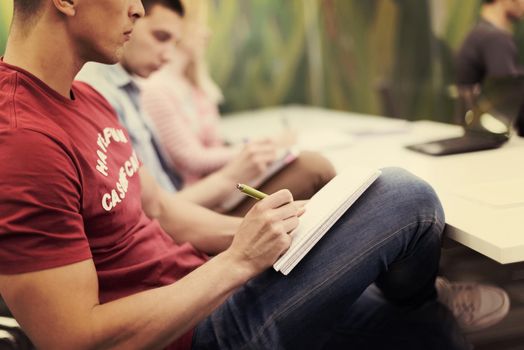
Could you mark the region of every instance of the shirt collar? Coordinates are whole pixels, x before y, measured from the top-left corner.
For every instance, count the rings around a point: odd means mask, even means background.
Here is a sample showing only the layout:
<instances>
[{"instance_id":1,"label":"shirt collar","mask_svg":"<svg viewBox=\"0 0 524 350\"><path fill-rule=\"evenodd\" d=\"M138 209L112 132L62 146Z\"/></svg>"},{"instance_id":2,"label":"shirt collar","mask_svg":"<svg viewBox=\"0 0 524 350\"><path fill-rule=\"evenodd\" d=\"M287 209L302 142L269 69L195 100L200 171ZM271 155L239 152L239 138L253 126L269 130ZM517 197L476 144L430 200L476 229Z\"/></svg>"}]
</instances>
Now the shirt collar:
<instances>
[{"instance_id":1,"label":"shirt collar","mask_svg":"<svg viewBox=\"0 0 524 350\"><path fill-rule=\"evenodd\" d=\"M139 89L137 82L133 76L126 71L120 63L109 66L107 72L107 78L111 83L120 88L123 88L131 85L134 88Z\"/></svg>"}]
</instances>

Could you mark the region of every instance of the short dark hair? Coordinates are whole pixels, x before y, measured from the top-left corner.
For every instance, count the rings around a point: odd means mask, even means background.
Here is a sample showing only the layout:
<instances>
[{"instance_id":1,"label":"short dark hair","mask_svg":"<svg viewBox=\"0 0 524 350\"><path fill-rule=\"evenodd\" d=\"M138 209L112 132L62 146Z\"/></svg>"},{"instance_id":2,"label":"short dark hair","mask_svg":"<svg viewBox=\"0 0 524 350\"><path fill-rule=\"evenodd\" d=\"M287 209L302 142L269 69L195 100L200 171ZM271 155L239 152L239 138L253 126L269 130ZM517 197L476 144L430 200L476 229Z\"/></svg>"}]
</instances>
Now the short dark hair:
<instances>
[{"instance_id":1,"label":"short dark hair","mask_svg":"<svg viewBox=\"0 0 524 350\"><path fill-rule=\"evenodd\" d=\"M14 14L24 19L30 18L37 13L41 9L42 5L42 0L14 0ZM147 13L155 5L161 5L170 9L174 11L180 15L180 16L184 16L185 12L184 7L180 0L142 0L143 5Z\"/></svg>"},{"instance_id":2,"label":"short dark hair","mask_svg":"<svg viewBox=\"0 0 524 350\"><path fill-rule=\"evenodd\" d=\"M42 4L42 0L14 0L14 12L15 16L20 17L26 19L30 18L35 15L41 10Z\"/></svg>"},{"instance_id":3,"label":"short dark hair","mask_svg":"<svg viewBox=\"0 0 524 350\"><path fill-rule=\"evenodd\" d=\"M185 12L184 6L180 0L142 0L142 1L146 14L147 15L153 6L158 5L164 6L165 7L174 11L182 17L184 16Z\"/></svg>"},{"instance_id":4,"label":"short dark hair","mask_svg":"<svg viewBox=\"0 0 524 350\"><path fill-rule=\"evenodd\" d=\"M496 1L494 0L483 0L484 3L493 3Z\"/></svg>"}]
</instances>

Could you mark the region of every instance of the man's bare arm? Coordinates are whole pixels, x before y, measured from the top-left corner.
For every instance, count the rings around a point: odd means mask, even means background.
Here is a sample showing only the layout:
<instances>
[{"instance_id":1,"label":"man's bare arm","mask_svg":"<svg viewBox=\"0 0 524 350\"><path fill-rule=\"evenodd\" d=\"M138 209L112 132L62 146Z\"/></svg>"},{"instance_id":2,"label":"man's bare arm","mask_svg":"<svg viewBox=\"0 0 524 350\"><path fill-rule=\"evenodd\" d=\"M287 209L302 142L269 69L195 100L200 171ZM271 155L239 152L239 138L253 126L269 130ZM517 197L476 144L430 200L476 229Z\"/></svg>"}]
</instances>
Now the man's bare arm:
<instances>
[{"instance_id":1,"label":"man's bare arm","mask_svg":"<svg viewBox=\"0 0 524 350\"><path fill-rule=\"evenodd\" d=\"M140 176L142 191L142 206L147 215L151 218L157 219L165 231L178 243L189 242L198 249L209 254L216 254L227 249L231 243L232 239L240 224L243 219L219 214L189 201L177 194L169 193L161 188L143 166L140 170Z\"/></svg>"},{"instance_id":2,"label":"man's bare arm","mask_svg":"<svg viewBox=\"0 0 524 350\"><path fill-rule=\"evenodd\" d=\"M174 339L180 336L219 305L231 292L249 278L249 274L229 262L227 256L217 256L208 263L175 284L135 295L102 305L98 301L98 289L96 272L92 261L86 261L63 267L20 275L0 276L1 293L18 321L39 349L104 349L121 348L132 349L145 348L152 349L165 347Z\"/></svg>"},{"instance_id":3,"label":"man's bare arm","mask_svg":"<svg viewBox=\"0 0 524 350\"><path fill-rule=\"evenodd\" d=\"M256 204L241 225L229 249L214 258L182 279L171 285L143 292L101 305L98 298L97 276L93 262L89 260L53 269L14 275L0 275L0 292L16 318L39 349L91 349L138 348L161 349L196 325L219 305L237 288L251 278L269 267L289 246L291 239L287 233L293 230L298 224L298 218L302 210L292 201L289 191L279 191Z\"/></svg>"}]
</instances>

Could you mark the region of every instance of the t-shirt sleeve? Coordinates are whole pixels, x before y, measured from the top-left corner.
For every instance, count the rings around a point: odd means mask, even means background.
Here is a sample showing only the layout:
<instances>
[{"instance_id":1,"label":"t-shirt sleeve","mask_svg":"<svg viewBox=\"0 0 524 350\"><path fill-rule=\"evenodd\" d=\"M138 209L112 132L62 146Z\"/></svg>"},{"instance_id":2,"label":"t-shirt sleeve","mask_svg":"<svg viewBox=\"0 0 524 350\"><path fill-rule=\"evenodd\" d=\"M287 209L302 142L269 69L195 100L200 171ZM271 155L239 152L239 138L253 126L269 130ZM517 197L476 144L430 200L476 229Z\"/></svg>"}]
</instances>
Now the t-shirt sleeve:
<instances>
[{"instance_id":1,"label":"t-shirt sleeve","mask_svg":"<svg viewBox=\"0 0 524 350\"><path fill-rule=\"evenodd\" d=\"M12 274L41 270L70 264L91 258L91 254L85 233L81 211L82 191L80 177L71 155L66 151L64 146L44 134L35 131L19 129L0 132L0 187L1 191L0 202L0 273Z\"/></svg>"}]
</instances>

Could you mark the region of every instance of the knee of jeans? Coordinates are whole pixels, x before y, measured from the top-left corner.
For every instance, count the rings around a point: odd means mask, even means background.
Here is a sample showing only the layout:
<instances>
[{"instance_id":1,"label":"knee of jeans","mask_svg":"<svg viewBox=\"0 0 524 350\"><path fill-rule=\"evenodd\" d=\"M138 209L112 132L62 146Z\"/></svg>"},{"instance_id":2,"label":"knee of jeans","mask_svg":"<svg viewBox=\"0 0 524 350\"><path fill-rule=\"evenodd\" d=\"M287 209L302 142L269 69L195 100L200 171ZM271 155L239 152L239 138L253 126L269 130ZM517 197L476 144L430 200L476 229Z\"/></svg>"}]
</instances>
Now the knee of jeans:
<instances>
[{"instance_id":1,"label":"knee of jeans","mask_svg":"<svg viewBox=\"0 0 524 350\"><path fill-rule=\"evenodd\" d=\"M382 174L380 178L382 184L390 194L400 202L402 202L405 212L412 214L416 214L419 218L435 220L443 226L445 221L443 209L440 201L436 193L430 184L404 169L400 168L391 167L382 169Z\"/></svg>"},{"instance_id":2,"label":"knee of jeans","mask_svg":"<svg viewBox=\"0 0 524 350\"><path fill-rule=\"evenodd\" d=\"M298 160L301 163L303 170L307 171L310 175L316 178L321 186L325 185L328 182L336 175L336 171L332 163L326 158L320 154L316 152L304 151L300 153Z\"/></svg>"}]
</instances>

